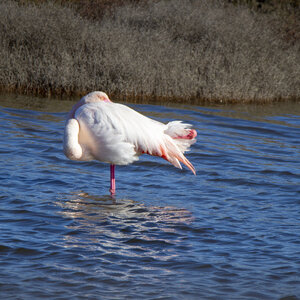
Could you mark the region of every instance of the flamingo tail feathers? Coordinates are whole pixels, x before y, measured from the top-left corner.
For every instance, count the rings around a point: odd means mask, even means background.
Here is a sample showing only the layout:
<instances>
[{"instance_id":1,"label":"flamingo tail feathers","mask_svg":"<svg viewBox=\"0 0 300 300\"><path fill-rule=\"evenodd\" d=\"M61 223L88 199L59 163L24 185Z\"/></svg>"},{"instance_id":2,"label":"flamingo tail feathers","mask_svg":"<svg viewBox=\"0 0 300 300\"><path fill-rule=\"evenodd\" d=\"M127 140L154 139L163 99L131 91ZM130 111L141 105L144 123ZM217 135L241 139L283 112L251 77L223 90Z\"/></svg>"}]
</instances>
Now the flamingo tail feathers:
<instances>
[{"instance_id":1,"label":"flamingo tail feathers","mask_svg":"<svg viewBox=\"0 0 300 300\"><path fill-rule=\"evenodd\" d=\"M161 156L168 161L178 168L182 168L180 162L187 166L196 176L196 171L192 164L184 155L185 152L189 150L190 146L196 142L197 132L193 129L189 128L193 125L183 123L180 121L174 121L167 124L167 128L164 132L165 134L165 141L164 146L161 146L161 151L162 155Z\"/></svg>"},{"instance_id":2,"label":"flamingo tail feathers","mask_svg":"<svg viewBox=\"0 0 300 300\"><path fill-rule=\"evenodd\" d=\"M164 144L164 146L161 146L161 153L162 153L161 157L168 161L176 167L182 169L180 162L187 166L193 173L195 175L196 175L196 171L194 167L190 161L185 157L176 144L173 140L169 139L167 139Z\"/></svg>"}]
</instances>

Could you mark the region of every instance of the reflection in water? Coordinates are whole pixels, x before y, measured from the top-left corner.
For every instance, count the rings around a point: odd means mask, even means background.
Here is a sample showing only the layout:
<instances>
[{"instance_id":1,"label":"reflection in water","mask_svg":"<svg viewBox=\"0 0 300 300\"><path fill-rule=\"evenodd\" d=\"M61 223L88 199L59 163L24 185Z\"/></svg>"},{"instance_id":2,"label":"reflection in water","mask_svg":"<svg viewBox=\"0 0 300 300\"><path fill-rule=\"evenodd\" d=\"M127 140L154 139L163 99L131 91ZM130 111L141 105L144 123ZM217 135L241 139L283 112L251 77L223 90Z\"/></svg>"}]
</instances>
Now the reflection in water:
<instances>
[{"instance_id":1,"label":"reflection in water","mask_svg":"<svg viewBox=\"0 0 300 300\"><path fill-rule=\"evenodd\" d=\"M77 222L67 226L71 232L64 236L65 242L65 247L88 247L96 244L106 248L106 253L110 247L115 253L117 245L120 241L125 244L122 249L118 249L118 253L126 251L129 254L133 247L148 252L148 243L167 244L171 245L177 242L174 226L182 224L188 226L194 219L191 213L187 210L169 206L164 207L154 206L146 206L133 200L127 199L116 199L110 196L99 197L90 195L84 192L75 192L69 195L64 195L64 199L61 199L55 203L63 209L59 212L63 217L72 219ZM83 231L87 233L83 235L77 236L78 233ZM172 238L168 239L168 235L173 233Z\"/></svg>"},{"instance_id":2,"label":"reflection in water","mask_svg":"<svg viewBox=\"0 0 300 300\"><path fill-rule=\"evenodd\" d=\"M184 209L178 209L178 208L169 206L165 207L150 206L146 207L145 205L129 199L119 199L109 196L94 196L81 191L82 192L74 192L67 197L65 201L56 202L56 204L63 208L62 214L68 217L84 219L92 221L104 219L113 215L118 216L118 218L129 218L142 217L149 221L159 221L179 223L181 222L188 223L192 222L193 219L190 212Z\"/></svg>"}]
</instances>

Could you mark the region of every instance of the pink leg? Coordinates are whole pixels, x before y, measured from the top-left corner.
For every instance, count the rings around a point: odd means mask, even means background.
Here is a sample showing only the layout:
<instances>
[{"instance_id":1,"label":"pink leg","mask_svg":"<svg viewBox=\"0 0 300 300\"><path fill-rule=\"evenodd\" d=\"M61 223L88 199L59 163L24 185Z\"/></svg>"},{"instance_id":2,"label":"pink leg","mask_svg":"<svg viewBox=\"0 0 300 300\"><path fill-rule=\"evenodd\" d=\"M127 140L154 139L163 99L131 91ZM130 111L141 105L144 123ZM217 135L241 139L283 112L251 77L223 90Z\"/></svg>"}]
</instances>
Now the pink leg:
<instances>
[{"instance_id":1,"label":"pink leg","mask_svg":"<svg viewBox=\"0 0 300 300\"><path fill-rule=\"evenodd\" d=\"M115 165L110 165L110 190L111 196L114 196L115 194L115 187L116 189L115 184Z\"/></svg>"}]
</instances>

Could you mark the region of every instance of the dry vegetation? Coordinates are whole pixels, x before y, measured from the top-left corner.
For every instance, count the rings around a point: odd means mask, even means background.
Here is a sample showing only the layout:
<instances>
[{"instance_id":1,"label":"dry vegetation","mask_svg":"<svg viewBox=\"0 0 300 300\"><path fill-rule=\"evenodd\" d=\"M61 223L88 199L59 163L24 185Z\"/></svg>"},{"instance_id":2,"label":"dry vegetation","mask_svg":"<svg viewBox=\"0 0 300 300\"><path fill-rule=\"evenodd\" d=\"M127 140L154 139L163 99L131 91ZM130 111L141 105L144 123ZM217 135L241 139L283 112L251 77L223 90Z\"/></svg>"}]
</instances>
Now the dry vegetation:
<instances>
[{"instance_id":1,"label":"dry vegetation","mask_svg":"<svg viewBox=\"0 0 300 300\"><path fill-rule=\"evenodd\" d=\"M0 4L0 86L2 90L7 90L46 95L73 95L82 94L92 90L104 90L109 94L126 100L161 99L175 98L179 101L270 101L286 99L300 99L300 44L298 19L292 4L283 10L285 17L279 16L277 12L265 14L236 3L241 1L229 1L161 0L146 1L130 0L109 1L105 0L91 1L63 1L16 1L2 0ZM246 1L253 6L253 1Z\"/></svg>"}]
</instances>

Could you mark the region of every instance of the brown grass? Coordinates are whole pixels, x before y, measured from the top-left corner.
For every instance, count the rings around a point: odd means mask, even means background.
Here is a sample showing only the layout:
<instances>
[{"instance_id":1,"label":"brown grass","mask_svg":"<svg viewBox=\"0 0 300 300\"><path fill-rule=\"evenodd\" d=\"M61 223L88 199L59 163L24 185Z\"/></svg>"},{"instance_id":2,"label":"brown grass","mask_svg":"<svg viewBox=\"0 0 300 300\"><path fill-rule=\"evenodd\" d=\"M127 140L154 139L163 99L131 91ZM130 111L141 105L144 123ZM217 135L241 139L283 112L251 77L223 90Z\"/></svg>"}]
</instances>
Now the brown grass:
<instances>
[{"instance_id":1,"label":"brown grass","mask_svg":"<svg viewBox=\"0 0 300 300\"><path fill-rule=\"evenodd\" d=\"M80 95L92 90L105 90L108 94L127 100L143 100L174 99L196 103L200 101L249 102L272 101L286 99L299 99L300 91L300 47L298 23L289 21L289 32L285 31L286 21L276 13L261 14L243 6L220 1L166 0L147 1L122 0L116 1L88 1L89 5L83 6L87 1L75 1L70 7L70 1L37 1L33 4L27 1L19 2L4 0L0 4L0 67L0 89L45 95Z\"/></svg>"}]
</instances>

